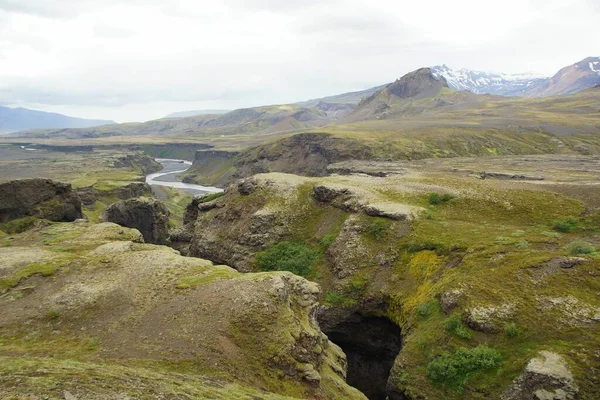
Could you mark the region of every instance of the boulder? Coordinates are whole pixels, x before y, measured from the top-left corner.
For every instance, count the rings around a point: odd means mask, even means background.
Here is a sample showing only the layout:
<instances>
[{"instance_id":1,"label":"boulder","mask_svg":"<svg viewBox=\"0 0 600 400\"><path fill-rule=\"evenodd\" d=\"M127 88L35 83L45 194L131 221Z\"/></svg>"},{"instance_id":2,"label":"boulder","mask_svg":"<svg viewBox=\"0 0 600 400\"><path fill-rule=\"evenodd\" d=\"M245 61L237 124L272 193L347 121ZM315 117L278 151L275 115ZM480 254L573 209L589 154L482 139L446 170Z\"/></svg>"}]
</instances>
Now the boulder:
<instances>
[{"instance_id":1,"label":"boulder","mask_svg":"<svg viewBox=\"0 0 600 400\"><path fill-rule=\"evenodd\" d=\"M574 381L573 375L565 359L559 354L547 351L541 351L538 356L530 360L526 366L523 372L512 384L502 397L503 400L569 400L576 399L578 394L578 389Z\"/></svg>"},{"instance_id":2,"label":"boulder","mask_svg":"<svg viewBox=\"0 0 600 400\"><path fill-rule=\"evenodd\" d=\"M258 185L257 181L255 179L251 178L247 178L242 180L238 182L237 188L239 193L243 195L249 195L253 193L256 189Z\"/></svg>"},{"instance_id":3,"label":"boulder","mask_svg":"<svg viewBox=\"0 0 600 400\"><path fill-rule=\"evenodd\" d=\"M26 179L11 181L0 185L0 223L28 216L32 216L53 221L73 221L83 217L80 198L76 192L72 190L71 185L47 179Z\"/></svg>"},{"instance_id":4,"label":"boulder","mask_svg":"<svg viewBox=\"0 0 600 400\"><path fill-rule=\"evenodd\" d=\"M145 241L149 243L159 244L163 244L167 242L168 234L168 226L170 214L165 204L158 200L145 197L141 197L133 199L122 200L107 207L102 216L103 221L112 222L126 227L138 229L143 236Z\"/></svg>"}]
</instances>

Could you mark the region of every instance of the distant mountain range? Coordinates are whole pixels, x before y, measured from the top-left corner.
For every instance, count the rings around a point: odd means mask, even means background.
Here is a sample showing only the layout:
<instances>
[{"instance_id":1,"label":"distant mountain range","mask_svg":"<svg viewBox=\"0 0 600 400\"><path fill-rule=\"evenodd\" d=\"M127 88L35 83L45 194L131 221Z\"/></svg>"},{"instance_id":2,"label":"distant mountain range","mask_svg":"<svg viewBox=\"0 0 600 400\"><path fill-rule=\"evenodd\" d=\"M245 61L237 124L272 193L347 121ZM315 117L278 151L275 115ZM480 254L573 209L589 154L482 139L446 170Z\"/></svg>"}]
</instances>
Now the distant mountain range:
<instances>
[{"instance_id":1,"label":"distant mountain range","mask_svg":"<svg viewBox=\"0 0 600 400\"><path fill-rule=\"evenodd\" d=\"M484 118L486 123L493 121L493 126L501 126L514 115L519 115L512 125L521 125L530 117L522 114L519 107L530 107L542 110L555 99L544 98L584 91L600 84L600 58L590 57L564 68L551 78L544 78L529 74L510 75L496 74L466 70L454 71L446 66L423 68L405 75L392 83L356 92L347 93L290 104L245 108L223 113L214 113L221 110L199 110L173 114L168 118L139 123L130 123L78 129L50 129L24 131L14 135L43 138L88 138L114 136L220 137L230 135L256 136L299 131L321 127L368 121L394 121L399 118L414 118L427 114L427 118L420 118L417 124L429 123L443 114L451 115L450 122L457 125L455 112L470 112L472 119ZM528 103L523 99L515 99L511 104L511 112L502 119L499 109L485 109L502 101L497 95L521 97L540 98L540 102ZM595 107L596 89L591 89L594 93L585 96L593 98L587 109ZM564 127L554 128L549 125L542 128L564 132ZM172 117L186 113L195 113L190 117ZM392 124L381 129L396 129ZM97 121L85 121L89 124Z\"/></svg>"},{"instance_id":2,"label":"distant mountain range","mask_svg":"<svg viewBox=\"0 0 600 400\"><path fill-rule=\"evenodd\" d=\"M205 110L195 110L176 112L167 115L163 118L177 118L190 117L202 115L206 115L223 114L230 112L232 110L216 109L207 109Z\"/></svg>"},{"instance_id":3,"label":"distant mountain range","mask_svg":"<svg viewBox=\"0 0 600 400\"><path fill-rule=\"evenodd\" d=\"M23 130L42 129L87 128L116 123L114 121L106 120L96 120L76 118L67 116L61 114L44 112L22 108L12 108L0 106L0 132L15 132Z\"/></svg>"},{"instance_id":4,"label":"distant mountain range","mask_svg":"<svg viewBox=\"0 0 600 400\"><path fill-rule=\"evenodd\" d=\"M478 94L492 94L504 96L537 97L542 97L569 94L600 84L600 57L589 57L581 61L563 68L551 77L545 77L530 73L517 74L513 75L483 72L466 69L454 70L445 65L431 67L434 76L445 78L450 88L457 91L468 91Z\"/></svg>"}]
</instances>

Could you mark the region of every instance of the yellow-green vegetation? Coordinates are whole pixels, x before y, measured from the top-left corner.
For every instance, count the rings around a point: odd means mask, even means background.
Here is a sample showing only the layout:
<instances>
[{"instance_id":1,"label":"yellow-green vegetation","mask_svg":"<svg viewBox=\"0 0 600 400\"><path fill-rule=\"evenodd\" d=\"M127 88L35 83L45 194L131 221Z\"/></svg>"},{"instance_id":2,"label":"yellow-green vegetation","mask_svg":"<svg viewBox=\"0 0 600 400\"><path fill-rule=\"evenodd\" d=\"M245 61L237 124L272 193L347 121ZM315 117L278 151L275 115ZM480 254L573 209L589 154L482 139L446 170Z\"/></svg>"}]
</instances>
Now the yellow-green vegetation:
<instances>
[{"instance_id":1,"label":"yellow-green vegetation","mask_svg":"<svg viewBox=\"0 0 600 400\"><path fill-rule=\"evenodd\" d=\"M280 174L259 175L258 180L269 184L249 196L227 196L224 203L252 213L256 212L257 196L263 197L261 213L273 213L286 228L291 242L300 243L318 254L310 275L323 289L322 302L329 307L354 310L365 299L387 296L390 304L382 313L403 329L402 368L392 370L392 378L408 396L453 399L499 396L522 371L527 362L541 350L557 351L569 361L583 397L592 399L600 393L587 371L595 367L592 349L600 345L600 328L592 318L600 307L596 294L599 288L594 275L600 261L596 252L600 228L599 206L586 181L579 186L556 183L570 175L564 171L556 176L557 182L535 183L478 178L464 173L449 173L447 166L443 171L411 170L404 176L387 178L349 177L302 178ZM425 209L420 217L409 222L365 215L359 211L348 211L353 201L365 204L396 204ZM347 189L350 197L340 206L315 202L312 189L316 184ZM556 268L550 263L573 255L584 257L586 261L572 268ZM441 305L446 294L456 297L450 309L444 312ZM575 227L556 232L556 220ZM215 232L227 241L227 227ZM431 202L432 193L440 194Z\"/></svg>"},{"instance_id":2,"label":"yellow-green vegetation","mask_svg":"<svg viewBox=\"0 0 600 400\"><path fill-rule=\"evenodd\" d=\"M297 243L286 242L284 241L276 244L265 251L257 255L256 263L259 269L263 271L288 271L301 276L307 276L310 272L312 266L316 258L316 254L305 245Z\"/></svg>"},{"instance_id":3,"label":"yellow-green vegetation","mask_svg":"<svg viewBox=\"0 0 600 400\"><path fill-rule=\"evenodd\" d=\"M184 215L186 208L191 201L193 196L183 190L167 187L161 187L160 190L166 194L168 197L160 200L165 203L170 213L170 228L174 228L182 225Z\"/></svg>"},{"instance_id":4,"label":"yellow-green vegetation","mask_svg":"<svg viewBox=\"0 0 600 400\"><path fill-rule=\"evenodd\" d=\"M64 397L66 391L80 398L103 396L109 398L126 397L148 399L164 396L219 399L285 399L292 398L363 399L362 395L345 383L341 376L342 355L320 332L310 314L319 292L317 286L288 272L242 274L226 266L213 266L210 261L182 256L168 247L143 244L139 232L113 224L78 221L37 226L23 233L0 238L0 373L0 399L17 399L24 392L51 399Z\"/></svg>"},{"instance_id":5,"label":"yellow-green vegetation","mask_svg":"<svg viewBox=\"0 0 600 400\"><path fill-rule=\"evenodd\" d=\"M8 234L12 234L19 233L23 232L33 226L38 220L36 217L31 216L25 217L13 220L0 224L0 230Z\"/></svg>"}]
</instances>

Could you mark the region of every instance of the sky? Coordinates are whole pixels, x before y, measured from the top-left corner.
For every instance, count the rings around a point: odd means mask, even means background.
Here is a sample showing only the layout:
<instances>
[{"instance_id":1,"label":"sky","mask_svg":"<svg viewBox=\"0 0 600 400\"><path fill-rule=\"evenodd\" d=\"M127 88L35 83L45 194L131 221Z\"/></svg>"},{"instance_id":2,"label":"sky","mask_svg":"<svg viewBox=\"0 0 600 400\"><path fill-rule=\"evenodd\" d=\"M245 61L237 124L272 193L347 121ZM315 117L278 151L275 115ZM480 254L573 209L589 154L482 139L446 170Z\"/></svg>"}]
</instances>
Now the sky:
<instances>
[{"instance_id":1,"label":"sky","mask_svg":"<svg viewBox=\"0 0 600 400\"><path fill-rule=\"evenodd\" d=\"M81 0L0 0L0 105L58 112L77 117L111 119L119 122L148 120L162 117L172 112L201 109L228 109L294 102L368 88L390 82L419 67L445 64L456 69L464 68L505 73L536 72L550 76L561 68L587 57L600 55L600 0L505 0L501 1L471 0L386 1L380 0Z\"/></svg>"}]
</instances>

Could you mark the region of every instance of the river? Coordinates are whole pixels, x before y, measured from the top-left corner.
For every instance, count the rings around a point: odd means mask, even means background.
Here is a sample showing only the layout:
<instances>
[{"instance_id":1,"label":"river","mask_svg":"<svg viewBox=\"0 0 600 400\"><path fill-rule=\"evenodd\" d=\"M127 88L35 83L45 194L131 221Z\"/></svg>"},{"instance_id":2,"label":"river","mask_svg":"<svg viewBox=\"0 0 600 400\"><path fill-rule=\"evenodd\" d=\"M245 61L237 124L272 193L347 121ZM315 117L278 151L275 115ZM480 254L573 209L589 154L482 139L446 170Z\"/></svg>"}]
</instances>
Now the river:
<instances>
[{"instance_id":1,"label":"river","mask_svg":"<svg viewBox=\"0 0 600 400\"><path fill-rule=\"evenodd\" d=\"M185 160L171 159L156 158L156 161L162 164L163 168L161 171L146 176L146 182L150 185L171 187L183 190L194 195L199 194L204 194L222 192L224 189L213 187L184 183L179 180L179 175L187 170L192 166L191 162Z\"/></svg>"}]
</instances>

